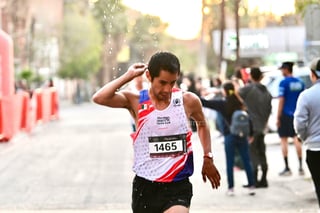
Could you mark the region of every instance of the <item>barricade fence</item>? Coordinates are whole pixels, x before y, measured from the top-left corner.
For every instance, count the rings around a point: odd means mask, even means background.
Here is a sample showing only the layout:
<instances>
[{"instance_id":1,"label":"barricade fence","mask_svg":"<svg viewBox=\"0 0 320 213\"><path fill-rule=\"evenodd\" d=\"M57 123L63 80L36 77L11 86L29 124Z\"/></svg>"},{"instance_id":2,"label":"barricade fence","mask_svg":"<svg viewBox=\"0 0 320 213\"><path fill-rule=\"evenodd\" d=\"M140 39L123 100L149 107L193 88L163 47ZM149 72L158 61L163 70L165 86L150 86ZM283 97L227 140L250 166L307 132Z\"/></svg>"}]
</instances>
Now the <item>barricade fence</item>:
<instances>
[{"instance_id":1,"label":"barricade fence","mask_svg":"<svg viewBox=\"0 0 320 213\"><path fill-rule=\"evenodd\" d=\"M17 93L13 95L5 96L0 97L0 142L7 142L11 140L19 131L24 131L30 133L37 124L41 123L45 123L59 118L58 111L59 113L59 100L56 88L51 86L50 88L42 88L36 89L33 93L31 97L29 93L22 91Z\"/></svg>"}]
</instances>

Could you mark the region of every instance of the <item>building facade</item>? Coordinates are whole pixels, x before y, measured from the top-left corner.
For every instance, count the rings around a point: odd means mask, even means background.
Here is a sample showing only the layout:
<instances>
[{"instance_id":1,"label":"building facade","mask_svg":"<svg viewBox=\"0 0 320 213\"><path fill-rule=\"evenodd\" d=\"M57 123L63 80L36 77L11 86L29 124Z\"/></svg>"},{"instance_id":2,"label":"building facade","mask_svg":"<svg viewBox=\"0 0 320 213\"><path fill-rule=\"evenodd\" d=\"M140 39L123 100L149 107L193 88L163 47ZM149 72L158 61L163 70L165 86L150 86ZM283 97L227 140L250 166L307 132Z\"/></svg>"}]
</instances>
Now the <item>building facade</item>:
<instances>
[{"instance_id":1,"label":"building facade","mask_svg":"<svg viewBox=\"0 0 320 213\"><path fill-rule=\"evenodd\" d=\"M269 65L274 65L285 60L294 60L292 61L304 60L306 33L305 26L289 26L287 27L269 27L261 29L254 29L244 28L240 29L240 55L242 60L246 59ZM235 59L236 39L236 34L234 29L227 29L224 33L224 45L223 43L224 53L223 58L231 60ZM213 31L214 43L214 49L216 53L219 53L220 31Z\"/></svg>"}]
</instances>

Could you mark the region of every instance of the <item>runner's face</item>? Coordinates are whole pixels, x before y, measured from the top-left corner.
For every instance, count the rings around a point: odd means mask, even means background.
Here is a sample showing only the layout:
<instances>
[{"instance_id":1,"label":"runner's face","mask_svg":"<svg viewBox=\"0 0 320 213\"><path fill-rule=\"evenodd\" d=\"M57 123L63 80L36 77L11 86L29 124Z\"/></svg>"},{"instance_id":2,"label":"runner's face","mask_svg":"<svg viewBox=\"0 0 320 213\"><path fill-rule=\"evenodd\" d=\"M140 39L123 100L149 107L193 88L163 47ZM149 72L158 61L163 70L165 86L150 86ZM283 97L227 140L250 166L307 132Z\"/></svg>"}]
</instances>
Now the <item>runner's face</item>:
<instances>
[{"instance_id":1,"label":"runner's face","mask_svg":"<svg viewBox=\"0 0 320 213\"><path fill-rule=\"evenodd\" d=\"M178 73L173 74L167 71L162 71L164 70L160 71L160 75L157 77L155 77L151 83L151 88L152 92L156 99L157 99L160 101L166 101L170 99L171 97L172 88L173 88L178 78Z\"/></svg>"}]
</instances>

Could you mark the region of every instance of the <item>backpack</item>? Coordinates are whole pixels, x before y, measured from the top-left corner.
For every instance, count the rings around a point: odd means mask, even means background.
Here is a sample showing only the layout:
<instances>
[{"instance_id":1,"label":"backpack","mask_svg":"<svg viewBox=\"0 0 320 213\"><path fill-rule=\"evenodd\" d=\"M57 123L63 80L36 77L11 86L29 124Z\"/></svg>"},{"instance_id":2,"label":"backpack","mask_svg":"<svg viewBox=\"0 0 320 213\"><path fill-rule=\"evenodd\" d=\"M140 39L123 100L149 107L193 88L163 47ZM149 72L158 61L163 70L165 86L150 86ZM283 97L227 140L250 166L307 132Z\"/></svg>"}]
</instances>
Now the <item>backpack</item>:
<instances>
[{"instance_id":1,"label":"backpack","mask_svg":"<svg viewBox=\"0 0 320 213\"><path fill-rule=\"evenodd\" d=\"M231 120L230 131L231 134L241 137L248 137L250 134L250 122L248 113L244 110L237 110L233 112Z\"/></svg>"}]
</instances>

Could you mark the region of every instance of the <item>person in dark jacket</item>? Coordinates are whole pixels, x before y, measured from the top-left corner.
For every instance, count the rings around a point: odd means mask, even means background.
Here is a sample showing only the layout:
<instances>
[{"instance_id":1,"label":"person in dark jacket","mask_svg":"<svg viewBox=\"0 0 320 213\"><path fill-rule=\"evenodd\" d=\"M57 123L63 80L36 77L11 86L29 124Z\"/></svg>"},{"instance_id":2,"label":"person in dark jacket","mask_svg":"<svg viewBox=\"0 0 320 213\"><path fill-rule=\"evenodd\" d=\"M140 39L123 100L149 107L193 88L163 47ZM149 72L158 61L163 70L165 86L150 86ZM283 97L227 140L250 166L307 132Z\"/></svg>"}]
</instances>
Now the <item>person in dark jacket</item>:
<instances>
[{"instance_id":1,"label":"person in dark jacket","mask_svg":"<svg viewBox=\"0 0 320 213\"><path fill-rule=\"evenodd\" d=\"M260 83L263 76L261 70L257 67L253 67L250 71L250 76L251 82L244 87L239 90L239 94L245 103L253 125L253 137L249 141L251 158L253 166L253 171L255 183L258 188L264 187L268 187L267 176L268 167L266 155L265 132L268 120L271 113L272 106L271 105L272 97L270 93L264 85ZM262 173L260 180L258 177L259 165Z\"/></svg>"},{"instance_id":2,"label":"person in dark jacket","mask_svg":"<svg viewBox=\"0 0 320 213\"><path fill-rule=\"evenodd\" d=\"M248 138L246 137L241 137L234 135L230 134L230 125L233 112L240 109L245 109L244 104L240 96L236 93L235 88L232 82L227 82L223 84L223 90L225 98L220 100L216 100L214 99L208 100L201 98L202 106L219 111L222 115L224 119L224 125L222 131L224 138L226 159L227 165L227 174L228 188L227 195L232 196L234 195L234 175L233 171L235 156L235 151L237 150L241 157L246 174L248 182L248 195L255 195L255 187L250 156Z\"/></svg>"}]
</instances>

